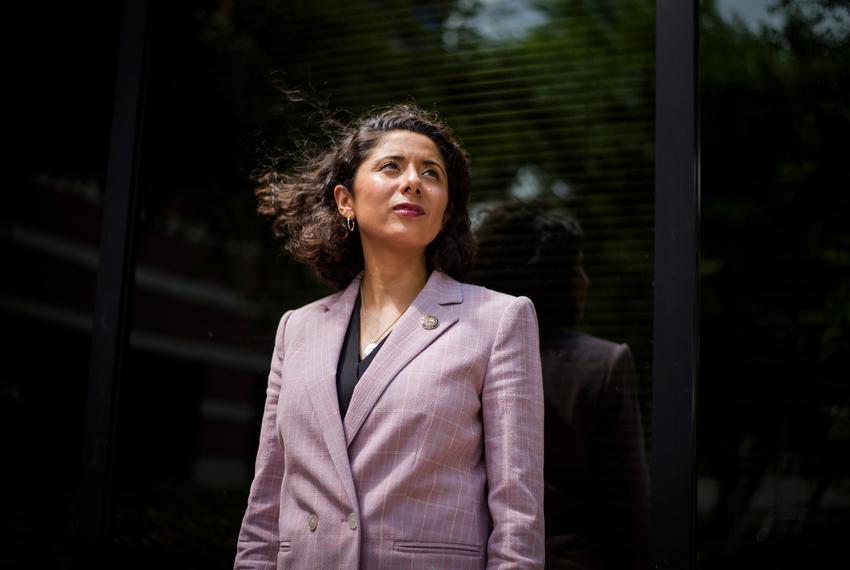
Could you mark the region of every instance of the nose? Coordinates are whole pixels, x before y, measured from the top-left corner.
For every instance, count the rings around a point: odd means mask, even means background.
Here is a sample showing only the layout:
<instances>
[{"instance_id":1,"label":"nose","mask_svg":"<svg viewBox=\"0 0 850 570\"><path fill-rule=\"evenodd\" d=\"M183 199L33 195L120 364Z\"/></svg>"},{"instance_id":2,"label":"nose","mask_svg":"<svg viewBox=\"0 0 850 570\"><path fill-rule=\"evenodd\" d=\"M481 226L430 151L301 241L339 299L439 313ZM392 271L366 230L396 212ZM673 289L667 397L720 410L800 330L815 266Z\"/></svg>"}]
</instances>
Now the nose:
<instances>
[{"instance_id":1,"label":"nose","mask_svg":"<svg viewBox=\"0 0 850 570\"><path fill-rule=\"evenodd\" d=\"M407 170L403 181L404 185L402 189L403 194L413 190L417 195L421 195L421 180L419 174L414 165L411 164Z\"/></svg>"}]
</instances>

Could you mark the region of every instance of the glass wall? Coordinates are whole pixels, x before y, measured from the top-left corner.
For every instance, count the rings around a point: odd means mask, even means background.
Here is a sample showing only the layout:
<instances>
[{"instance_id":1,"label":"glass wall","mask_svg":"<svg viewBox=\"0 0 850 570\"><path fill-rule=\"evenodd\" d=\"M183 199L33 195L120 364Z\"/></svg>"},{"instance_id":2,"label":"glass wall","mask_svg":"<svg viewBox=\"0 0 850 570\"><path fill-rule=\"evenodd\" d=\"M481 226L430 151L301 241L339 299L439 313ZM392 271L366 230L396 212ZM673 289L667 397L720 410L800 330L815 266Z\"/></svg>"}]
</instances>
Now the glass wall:
<instances>
[{"instance_id":1,"label":"glass wall","mask_svg":"<svg viewBox=\"0 0 850 570\"><path fill-rule=\"evenodd\" d=\"M850 207L847 189L845 138L850 129L847 95L850 90L850 15L846 3L797 0L736 2L702 1L700 22L702 143L701 359L698 407L698 566L702 568L779 568L830 567L847 558L844 540L850 528L850 398L845 364L850 348L850 290L848 286L850 239L846 217Z\"/></svg>"},{"instance_id":2,"label":"glass wall","mask_svg":"<svg viewBox=\"0 0 850 570\"><path fill-rule=\"evenodd\" d=\"M56 5L47 19L41 6L26 3L9 12L7 85L4 133L9 144L4 165L6 183L0 196L0 246L4 269L0 287L3 371L0 375L0 437L4 482L0 510L3 538L0 568L32 567L34 553L39 553L48 567L63 568L70 566L74 549L77 487L79 478L100 235L118 41L120 9L105 1L89 5L90 14L75 5Z\"/></svg>"},{"instance_id":3,"label":"glass wall","mask_svg":"<svg viewBox=\"0 0 850 570\"><path fill-rule=\"evenodd\" d=\"M551 561L611 559L641 564L645 538L652 317L654 16L651 5L637 0L515 2L499 1L415 2L404 0L362 3L326 0L309 2L196 2L154 6L144 123L137 260L129 354L124 368L118 414L115 521L110 557L122 567L229 568L252 474L276 322L282 313L333 291L285 255L273 238L269 221L257 216L250 174L271 155L282 156L281 168L304 142L325 143L319 119L327 109L343 119L379 105L412 101L440 113L464 142L471 156L474 223L482 241L479 267L471 281L532 297L551 334L546 334L547 508ZM546 275L549 291L534 290L528 275ZM523 249L509 247L505 235L522 236ZM291 89L307 95L308 101L294 99Z\"/></svg>"},{"instance_id":4,"label":"glass wall","mask_svg":"<svg viewBox=\"0 0 850 570\"><path fill-rule=\"evenodd\" d=\"M547 523L550 567L606 561L617 567L641 566L645 527L652 346L654 15L650 3L633 0L543 0L195 2L153 4L141 159L139 220L130 337L120 385L109 563L110 567L230 567L252 472L275 326L280 314L333 291L284 254L253 199L252 172L274 155L283 169L305 141L323 144L322 114L349 117L381 104L412 101L439 112L463 139L472 157L474 229L480 240L479 263L470 281L534 298L541 324L546 402ZM697 565L703 568L818 567L845 557L840 542L850 526L850 394L839 366L850 350L848 203L842 180L843 138L848 129L850 15L845 3L826 0L704 0L699 3L702 201L700 373L697 407ZM11 39L24 56L13 60L12 188L3 195L1 244L8 267L0 294L7 366L0 382L0 416L7 483L2 518L7 541L0 567L26 567L36 551L50 567L71 567L85 400L120 14L113 2L90 8L19 6Z\"/></svg>"}]
</instances>

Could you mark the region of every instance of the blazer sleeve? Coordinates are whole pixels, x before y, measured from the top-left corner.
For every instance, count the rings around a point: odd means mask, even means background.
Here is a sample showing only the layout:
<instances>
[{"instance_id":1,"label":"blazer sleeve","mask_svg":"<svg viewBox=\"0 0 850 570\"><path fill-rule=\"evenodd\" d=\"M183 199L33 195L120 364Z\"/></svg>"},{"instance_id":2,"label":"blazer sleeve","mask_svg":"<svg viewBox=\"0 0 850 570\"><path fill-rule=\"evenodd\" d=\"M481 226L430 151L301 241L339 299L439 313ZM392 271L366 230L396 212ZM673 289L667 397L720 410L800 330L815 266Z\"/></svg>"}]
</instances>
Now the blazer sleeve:
<instances>
[{"instance_id":1,"label":"blazer sleeve","mask_svg":"<svg viewBox=\"0 0 850 570\"><path fill-rule=\"evenodd\" d=\"M288 311L281 319L277 329L276 338L269 376L258 450L255 465L255 473L249 494L247 507L238 538L234 568L238 570L276 570L279 545L278 525L280 492L284 471L284 455L282 445L276 428L276 414L281 383L281 378L284 353L284 329L292 311Z\"/></svg>"},{"instance_id":2,"label":"blazer sleeve","mask_svg":"<svg viewBox=\"0 0 850 570\"><path fill-rule=\"evenodd\" d=\"M532 302L527 297L516 297L501 315L482 390L482 410L484 430L484 448L488 485L488 503L493 525L487 547L487 568L543 568L545 555L544 545L543 460L543 392L537 320Z\"/></svg>"}]
</instances>

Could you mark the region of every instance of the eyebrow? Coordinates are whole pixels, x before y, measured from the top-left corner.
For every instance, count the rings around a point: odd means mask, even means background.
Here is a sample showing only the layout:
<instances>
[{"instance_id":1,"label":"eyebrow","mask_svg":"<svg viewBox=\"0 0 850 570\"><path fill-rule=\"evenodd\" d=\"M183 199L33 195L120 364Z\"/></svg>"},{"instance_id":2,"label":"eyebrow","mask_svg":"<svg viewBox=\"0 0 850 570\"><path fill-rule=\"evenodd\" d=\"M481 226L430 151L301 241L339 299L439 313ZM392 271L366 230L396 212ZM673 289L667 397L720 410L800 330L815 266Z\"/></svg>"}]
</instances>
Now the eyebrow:
<instances>
[{"instance_id":1,"label":"eyebrow","mask_svg":"<svg viewBox=\"0 0 850 570\"><path fill-rule=\"evenodd\" d=\"M422 161L424 165L435 166L441 169L445 175L446 172L445 167L437 161L431 159L427 159ZM399 155L389 155L376 159L378 163L385 160L393 160L402 161L406 159L406 157Z\"/></svg>"},{"instance_id":2,"label":"eyebrow","mask_svg":"<svg viewBox=\"0 0 850 570\"><path fill-rule=\"evenodd\" d=\"M440 168L443 172L445 172L445 168L443 165L436 161L428 159L426 159L423 163L423 164L436 166Z\"/></svg>"}]
</instances>

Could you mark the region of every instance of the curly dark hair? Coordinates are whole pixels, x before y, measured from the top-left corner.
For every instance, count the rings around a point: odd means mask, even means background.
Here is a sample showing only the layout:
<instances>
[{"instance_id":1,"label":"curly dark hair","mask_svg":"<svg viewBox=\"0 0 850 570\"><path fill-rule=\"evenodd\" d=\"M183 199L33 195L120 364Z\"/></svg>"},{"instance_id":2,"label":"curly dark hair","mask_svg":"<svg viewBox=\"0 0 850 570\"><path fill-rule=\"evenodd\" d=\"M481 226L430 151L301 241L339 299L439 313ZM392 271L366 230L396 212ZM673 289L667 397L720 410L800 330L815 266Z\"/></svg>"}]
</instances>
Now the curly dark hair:
<instances>
[{"instance_id":1,"label":"curly dark hair","mask_svg":"<svg viewBox=\"0 0 850 570\"><path fill-rule=\"evenodd\" d=\"M337 184L353 189L356 171L383 135L389 131L404 130L424 135L433 141L441 153L446 166L449 192L447 210L449 218L443 229L426 248L426 258L429 270L438 269L461 281L467 278L475 258L475 241L471 231L468 208L469 188L469 158L460 141L437 115L410 104L400 104L376 110L346 125L338 125L329 147L307 155L293 168L283 172L273 166L263 170L255 178L259 213L273 217L273 234L285 241L285 248L294 259L309 266L323 279L338 289L343 288L365 267L358 230L348 232L338 212L333 192Z\"/></svg>"},{"instance_id":2,"label":"curly dark hair","mask_svg":"<svg viewBox=\"0 0 850 570\"><path fill-rule=\"evenodd\" d=\"M567 210L541 200L523 201L512 199L492 204L487 209L476 231L479 259L472 278L474 283L510 294L528 296L534 304L537 312L542 341L557 334L565 328L574 328L577 324L579 312L578 302L574 297L573 288L578 275L579 262L583 244L583 234L580 224Z\"/></svg>"}]
</instances>

